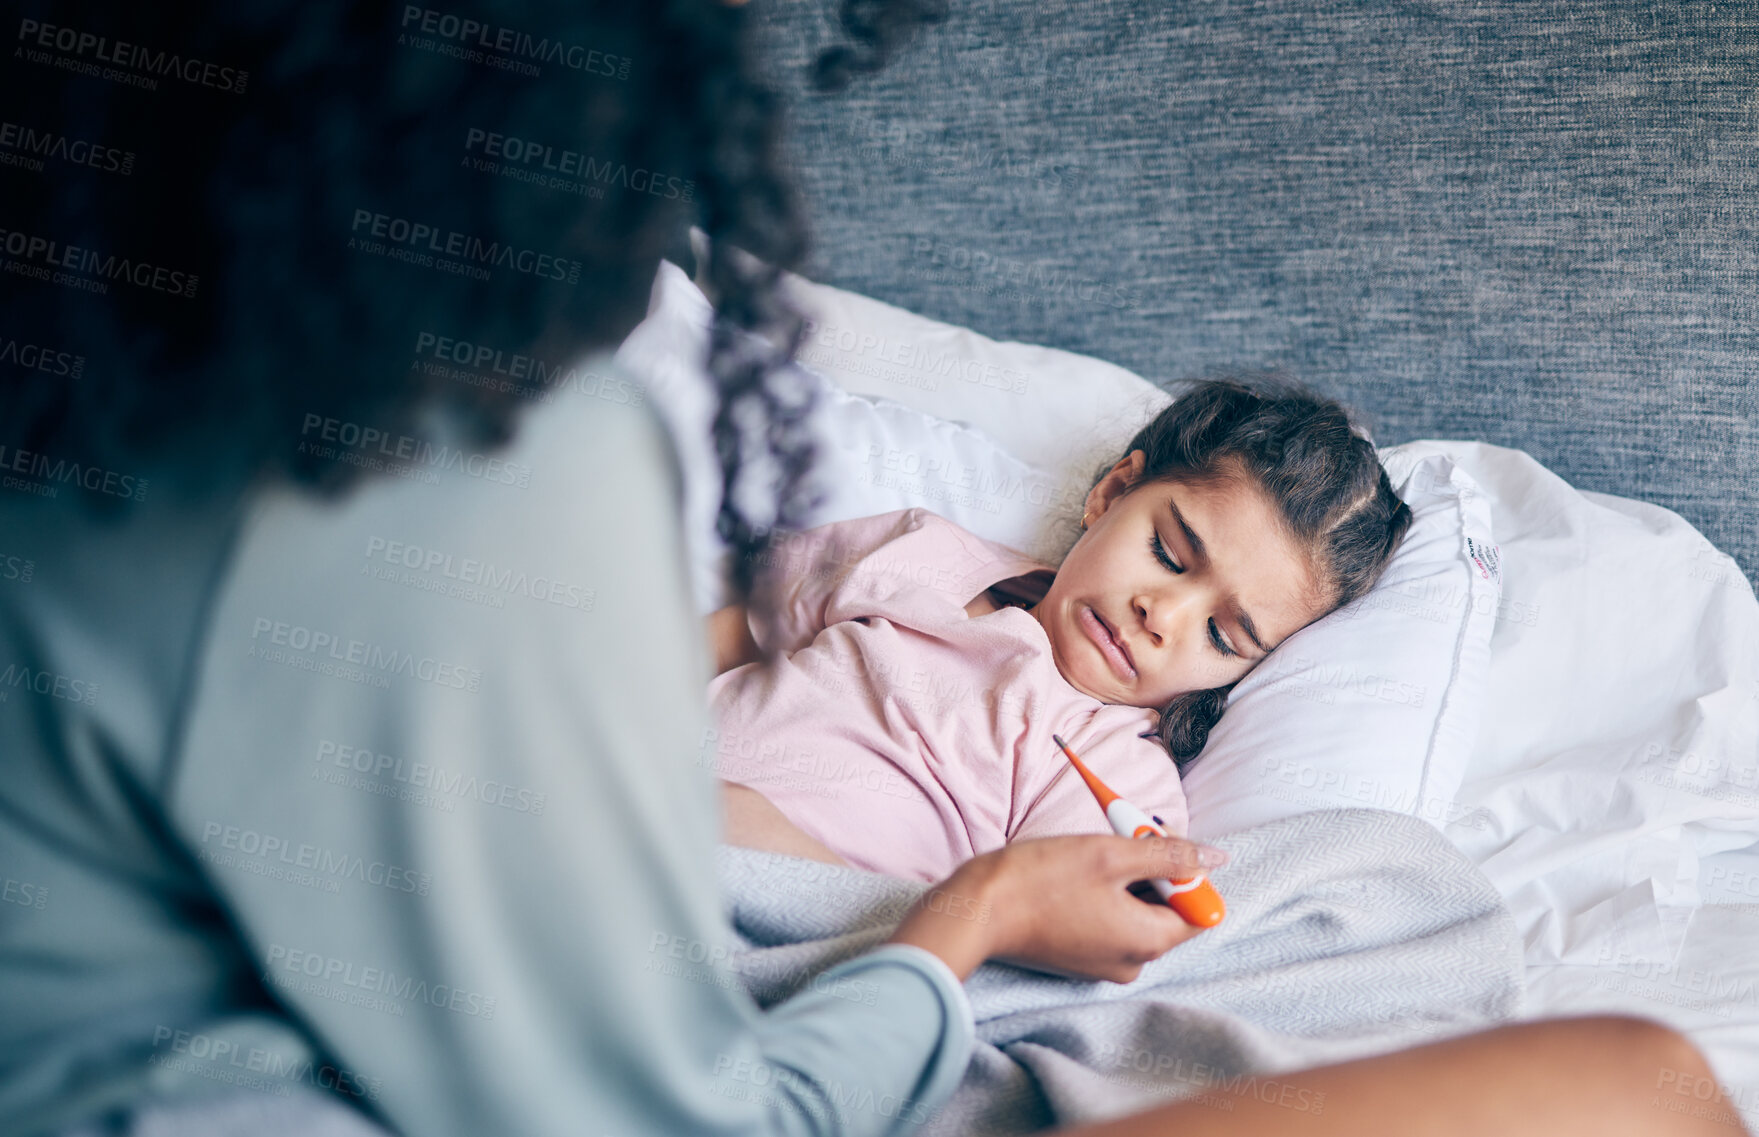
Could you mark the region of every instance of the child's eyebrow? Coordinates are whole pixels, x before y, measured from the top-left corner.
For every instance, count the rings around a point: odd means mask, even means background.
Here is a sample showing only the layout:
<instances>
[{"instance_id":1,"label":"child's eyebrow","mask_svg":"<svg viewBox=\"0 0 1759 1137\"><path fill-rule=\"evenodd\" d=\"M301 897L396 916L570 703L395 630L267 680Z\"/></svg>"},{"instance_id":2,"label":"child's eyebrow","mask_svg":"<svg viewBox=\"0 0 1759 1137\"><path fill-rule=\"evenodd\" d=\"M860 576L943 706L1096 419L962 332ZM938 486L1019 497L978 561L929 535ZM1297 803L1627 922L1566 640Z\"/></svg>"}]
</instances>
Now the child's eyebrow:
<instances>
[{"instance_id":1,"label":"child's eyebrow","mask_svg":"<svg viewBox=\"0 0 1759 1137\"><path fill-rule=\"evenodd\" d=\"M1168 505L1174 519L1198 558L1207 562L1209 558L1203 540L1188 523L1179 510L1173 497L1169 496ZM1227 600L1242 628L1262 653L1268 654L1270 650L1261 639L1249 613L1241 606L1237 595L1231 594Z\"/></svg>"}]
</instances>

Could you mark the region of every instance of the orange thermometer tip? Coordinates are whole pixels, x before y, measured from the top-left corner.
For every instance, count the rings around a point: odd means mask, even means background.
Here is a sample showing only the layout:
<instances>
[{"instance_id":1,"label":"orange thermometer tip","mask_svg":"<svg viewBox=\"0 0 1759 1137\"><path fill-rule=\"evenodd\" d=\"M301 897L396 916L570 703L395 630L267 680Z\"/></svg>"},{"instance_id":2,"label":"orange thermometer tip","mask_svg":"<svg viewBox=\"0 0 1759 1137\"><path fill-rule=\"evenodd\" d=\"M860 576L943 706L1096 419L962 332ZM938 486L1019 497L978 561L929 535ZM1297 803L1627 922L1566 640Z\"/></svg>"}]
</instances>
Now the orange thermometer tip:
<instances>
[{"instance_id":1,"label":"orange thermometer tip","mask_svg":"<svg viewBox=\"0 0 1759 1137\"><path fill-rule=\"evenodd\" d=\"M1085 766L1068 745L1059 735L1053 734L1053 739L1071 762L1097 799L1101 808L1106 809L1119 797Z\"/></svg>"},{"instance_id":2,"label":"orange thermometer tip","mask_svg":"<svg viewBox=\"0 0 1759 1137\"><path fill-rule=\"evenodd\" d=\"M1187 892L1177 893L1167 899L1169 904L1188 924L1205 928L1217 926L1225 919L1226 910L1225 903L1213 886L1205 879L1194 889Z\"/></svg>"}]
</instances>

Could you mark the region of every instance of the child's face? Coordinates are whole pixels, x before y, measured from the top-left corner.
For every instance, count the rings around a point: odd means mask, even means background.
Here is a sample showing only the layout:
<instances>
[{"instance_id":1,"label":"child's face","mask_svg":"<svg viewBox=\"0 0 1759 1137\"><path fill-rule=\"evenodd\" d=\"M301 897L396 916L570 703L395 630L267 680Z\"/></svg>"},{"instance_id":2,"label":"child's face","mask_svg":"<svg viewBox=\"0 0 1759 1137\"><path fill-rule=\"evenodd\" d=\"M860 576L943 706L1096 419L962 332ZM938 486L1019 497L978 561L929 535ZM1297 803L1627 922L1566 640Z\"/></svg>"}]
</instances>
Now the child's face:
<instances>
[{"instance_id":1,"label":"child's face","mask_svg":"<svg viewBox=\"0 0 1759 1137\"><path fill-rule=\"evenodd\" d=\"M1228 685L1242 677L1284 639L1326 613L1314 600L1308 565L1280 531L1274 506L1255 485L1237 482L1213 489L1158 482L1136 487L1146 457L1140 449L1119 462L1088 495L1089 527L1062 563L1046 596L1032 612L1047 633L1059 671L1074 687L1103 702L1160 709L1177 694ZM1093 612L1125 646L1122 659L1100 644L1108 637L1092 625ZM1204 545L1200 555L1175 518L1173 504ZM1167 559L1182 571L1169 569L1149 546L1156 535ZM1241 620L1243 609L1264 647L1254 642ZM1238 655L1222 655L1211 635Z\"/></svg>"}]
</instances>

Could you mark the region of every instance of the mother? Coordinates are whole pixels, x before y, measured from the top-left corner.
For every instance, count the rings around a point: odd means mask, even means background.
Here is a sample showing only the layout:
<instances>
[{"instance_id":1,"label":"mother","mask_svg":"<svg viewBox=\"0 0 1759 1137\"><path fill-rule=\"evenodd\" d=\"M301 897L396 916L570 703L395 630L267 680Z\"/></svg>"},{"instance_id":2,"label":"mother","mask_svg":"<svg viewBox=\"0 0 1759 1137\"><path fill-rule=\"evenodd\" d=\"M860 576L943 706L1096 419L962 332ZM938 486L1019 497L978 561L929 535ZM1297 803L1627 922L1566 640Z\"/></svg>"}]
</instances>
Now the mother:
<instances>
[{"instance_id":1,"label":"mother","mask_svg":"<svg viewBox=\"0 0 1759 1137\"><path fill-rule=\"evenodd\" d=\"M690 221L781 266L803 252L802 225L774 151L777 109L757 80L740 13L704 0L472 7L290 0L252 5L90 5L20 17L3 105L28 160L6 166L4 326L0 327L0 1117L23 1134L158 1127L182 1132L367 1132L379 1125L418 1134L891 1132L900 1114L827 1105L830 1087L842 1097L940 1103L960 1078L973 1032L960 981L986 957L1120 980L1193 934L1167 910L1140 903L1125 887L1192 855L1187 843L1108 837L1023 842L969 861L943 890L989 904L987 924L924 908L891 941L765 1014L713 965L724 924L711 872L719 804L704 762L695 760L709 663L702 629L689 612L678 526L678 483L665 435L606 355L642 312L657 261ZM1367 1132L1394 1116L1424 1133L1695 1132L1693 1121L1646 1105L1659 1071L1709 1072L1687 1041L1658 1025L1616 1016L1517 1025L1288 1080L1326 1092L1323 1118L1242 1101L1229 1113L1173 1106L1090 1131L1190 1133ZM739 335L764 330L786 350L796 324L760 273L718 255L709 267L721 299L713 364L725 401L717 428L729 484L771 447L786 476L776 516L733 494L721 513L741 586L806 457L790 428L802 410L772 383L775 355ZM908 12L863 11L864 50L826 62L827 81L880 59ZM761 1101L721 1074L764 1064L787 1075ZM771 425L747 436L736 410L743 402Z\"/></svg>"}]
</instances>

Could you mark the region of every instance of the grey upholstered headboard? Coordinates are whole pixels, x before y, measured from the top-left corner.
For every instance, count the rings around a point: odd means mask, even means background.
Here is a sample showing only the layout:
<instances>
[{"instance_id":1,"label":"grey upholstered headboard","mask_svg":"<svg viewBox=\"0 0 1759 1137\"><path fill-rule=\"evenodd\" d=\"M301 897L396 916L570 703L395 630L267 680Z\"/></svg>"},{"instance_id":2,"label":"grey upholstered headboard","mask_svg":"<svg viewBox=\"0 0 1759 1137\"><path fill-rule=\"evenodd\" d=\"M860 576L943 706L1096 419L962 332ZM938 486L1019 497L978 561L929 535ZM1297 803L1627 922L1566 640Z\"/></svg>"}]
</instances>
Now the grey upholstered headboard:
<instances>
[{"instance_id":1,"label":"grey upholstered headboard","mask_svg":"<svg viewBox=\"0 0 1759 1137\"><path fill-rule=\"evenodd\" d=\"M829 0L759 0L753 5L792 108L791 147L807 193L816 250L807 275L991 335L1096 354L1163 384L1231 367L1278 368L1363 411L1380 446L1418 438L1478 439L1525 450L1577 487L1648 500L1679 512L1759 581L1759 12L1747 2L1568 3L1522 0L1145 0L1137 3L950 0L949 20L924 32L883 70L831 98L806 93L805 66L821 47L841 41Z\"/></svg>"}]
</instances>

